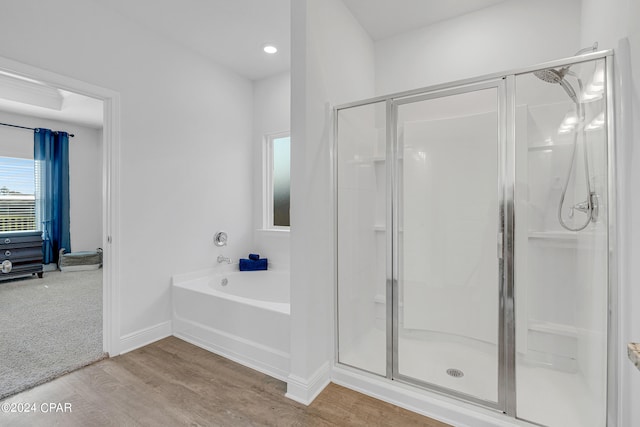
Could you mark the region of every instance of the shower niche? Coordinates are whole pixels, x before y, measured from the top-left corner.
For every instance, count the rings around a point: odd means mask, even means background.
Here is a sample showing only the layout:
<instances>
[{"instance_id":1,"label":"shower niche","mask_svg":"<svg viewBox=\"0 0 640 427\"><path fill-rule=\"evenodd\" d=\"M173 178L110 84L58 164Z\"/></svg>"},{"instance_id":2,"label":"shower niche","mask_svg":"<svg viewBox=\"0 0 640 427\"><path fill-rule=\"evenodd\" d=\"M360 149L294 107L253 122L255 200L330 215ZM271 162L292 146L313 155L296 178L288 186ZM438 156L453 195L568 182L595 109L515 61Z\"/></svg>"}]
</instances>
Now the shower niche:
<instances>
[{"instance_id":1,"label":"shower niche","mask_svg":"<svg viewBox=\"0 0 640 427\"><path fill-rule=\"evenodd\" d=\"M334 156L335 176L337 287L336 363L427 390L485 406L510 416L546 426L605 426L607 417L607 383L610 231L611 145L607 123L612 122L607 77L611 52L582 55L517 71L386 96L336 107Z\"/></svg>"}]
</instances>

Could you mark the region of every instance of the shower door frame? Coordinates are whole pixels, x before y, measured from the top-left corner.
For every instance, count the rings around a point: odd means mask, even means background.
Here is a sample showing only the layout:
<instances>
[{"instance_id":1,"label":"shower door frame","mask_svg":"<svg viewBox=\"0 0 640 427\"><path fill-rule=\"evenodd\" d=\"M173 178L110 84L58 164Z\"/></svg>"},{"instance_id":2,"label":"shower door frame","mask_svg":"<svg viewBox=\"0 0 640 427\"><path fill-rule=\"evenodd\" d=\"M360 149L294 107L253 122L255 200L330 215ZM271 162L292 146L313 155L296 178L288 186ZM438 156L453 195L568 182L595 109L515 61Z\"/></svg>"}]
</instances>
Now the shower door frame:
<instances>
[{"instance_id":1,"label":"shower door frame","mask_svg":"<svg viewBox=\"0 0 640 427\"><path fill-rule=\"evenodd\" d=\"M508 137L516 133L509 130L506 84L504 76L425 92L417 95L395 98L387 101L387 115L388 135L387 144L392 146L389 161L393 169L388 168L387 173L392 177L390 203L393 208L391 224L391 251L386 255L391 257L391 271L387 271L387 275L392 278L391 297L392 316L387 316L387 354L391 353L391 358L387 357L387 376L394 380L448 395L507 413L508 380L513 378L506 369L510 366L508 361L512 356L515 361L515 327L508 328L508 319L513 317L513 262L505 262L510 246L506 243L512 241L513 233L512 221L513 209L515 175L509 176L508 164L513 164L507 157L514 154L515 140ZM399 310L400 299L399 292L400 252L399 248L400 190L400 177L396 166L400 158L398 134L398 108L404 105L475 92L494 88L496 95L497 139L496 143L498 168L496 186L498 215L496 219L498 234L496 238L497 243L498 281L498 338L496 343L498 356L497 401L487 400L399 373Z\"/></svg>"},{"instance_id":2,"label":"shower door frame","mask_svg":"<svg viewBox=\"0 0 640 427\"><path fill-rule=\"evenodd\" d=\"M504 338L499 356L498 404L471 397L465 394L452 392L450 389L394 378L394 360L397 356L394 351L394 318L398 284L393 273L397 270L396 247L397 229L387 235L386 260L387 275L386 286L386 318L387 324L386 375L384 376L339 362L338 275L339 260L336 255L334 266L334 366L384 380L402 382L447 396L502 412L514 419L518 419L516 411L516 371L514 276L515 184L515 149L516 137L515 115L516 99L515 84L516 76L548 68L553 68L600 59L605 60L606 78L607 157L608 219L607 245L609 249L607 283L607 304L606 399L607 426L616 426L618 419L618 404L617 381L619 374L620 340L617 322L619 310L617 236L618 232L615 160L616 146L614 124L614 93L613 50L603 50L502 72L425 87L338 105L333 108L333 132L330 152L332 176L334 223L334 249L338 254L338 202L337 171L338 115L340 110L386 102L386 147L388 159L395 159L397 148L397 106L402 100L464 87L471 87L502 79L502 95L498 97L498 109L503 108L503 114L498 111L500 148L499 180L502 176L502 204L499 200L502 235L501 283L499 300L500 326L499 337ZM392 229L397 221L398 207L394 202L397 195L395 162L388 161L386 183L387 229Z\"/></svg>"}]
</instances>

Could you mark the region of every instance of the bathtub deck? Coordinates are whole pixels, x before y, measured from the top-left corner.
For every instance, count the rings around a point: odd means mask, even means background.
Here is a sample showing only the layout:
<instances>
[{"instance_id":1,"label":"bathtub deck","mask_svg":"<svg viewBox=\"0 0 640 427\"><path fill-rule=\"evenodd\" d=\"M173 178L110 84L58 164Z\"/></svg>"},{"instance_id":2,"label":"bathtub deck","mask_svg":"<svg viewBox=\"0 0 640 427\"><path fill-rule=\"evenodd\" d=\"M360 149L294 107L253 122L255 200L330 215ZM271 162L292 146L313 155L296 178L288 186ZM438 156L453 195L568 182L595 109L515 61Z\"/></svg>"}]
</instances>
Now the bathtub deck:
<instances>
[{"instance_id":1,"label":"bathtub deck","mask_svg":"<svg viewBox=\"0 0 640 427\"><path fill-rule=\"evenodd\" d=\"M106 425L151 426L210 425L239 426L249 425L282 426L406 426L442 427L447 425L333 384L329 385L310 406L306 407L284 397L286 387L285 383L216 355L173 337L170 337L119 357L104 360L7 399L2 403L35 402L40 406L44 402L71 403L72 413L44 413L0 414L0 424L8 423L14 426L47 426L55 424L69 426Z\"/></svg>"}]
</instances>

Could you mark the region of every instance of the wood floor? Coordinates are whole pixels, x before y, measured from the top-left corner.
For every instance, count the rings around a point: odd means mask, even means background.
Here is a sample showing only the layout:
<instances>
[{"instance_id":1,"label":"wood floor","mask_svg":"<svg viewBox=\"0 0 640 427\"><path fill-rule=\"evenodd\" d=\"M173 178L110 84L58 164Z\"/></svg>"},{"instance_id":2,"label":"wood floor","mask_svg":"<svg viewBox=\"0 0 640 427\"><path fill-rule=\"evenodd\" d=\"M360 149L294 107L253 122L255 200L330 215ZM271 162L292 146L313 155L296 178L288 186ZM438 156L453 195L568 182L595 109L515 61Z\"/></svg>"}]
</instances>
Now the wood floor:
<instances>
[{"instance_id":1,"label":"wood floor","mask_svg":"<svg viewBox=\"0 0 640 427\"><path fill-rule=\"evenodd\" d=\"M121 356L104 360L2 401L0 425L25 426L266 426L415 426L441 427L447 425L331 383L309 407L299 404L285 397L286 387L285 383L216 355L173 337L165 339ZM36 412L10 413L5 410L25 410L25 408Z\"/></svg>"}]
</instances>

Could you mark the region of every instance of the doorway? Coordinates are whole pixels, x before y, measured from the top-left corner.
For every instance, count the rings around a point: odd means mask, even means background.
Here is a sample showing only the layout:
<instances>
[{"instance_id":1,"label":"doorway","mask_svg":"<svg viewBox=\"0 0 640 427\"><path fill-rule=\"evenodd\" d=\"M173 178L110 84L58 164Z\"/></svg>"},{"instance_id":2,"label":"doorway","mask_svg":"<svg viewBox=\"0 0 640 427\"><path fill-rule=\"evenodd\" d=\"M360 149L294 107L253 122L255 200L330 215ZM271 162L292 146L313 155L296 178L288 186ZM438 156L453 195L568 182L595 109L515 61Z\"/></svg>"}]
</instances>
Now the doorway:
<instances>
[{"instance_id":1,"label":"doorway","mask_svg":"<svg viewBox=\"0 0 640 427\"><path fill-rule=\"evenodd\" d=\"M117 272L119 271L118 252L118 240L119 219L118 215L119 195L117 191L119 183L118 159L119 155L119 96L117 92L24 64L5 58L0 58L0 70L15 75L34 80L50 87L79 94L102 102L104 123L101 139L101 164L102 184L99 190L101 202L101 236L104 268L101 269L103 286L102 291L102 350L111 356L119 354L119 309Z\"/></svg>"}]
</instances>

